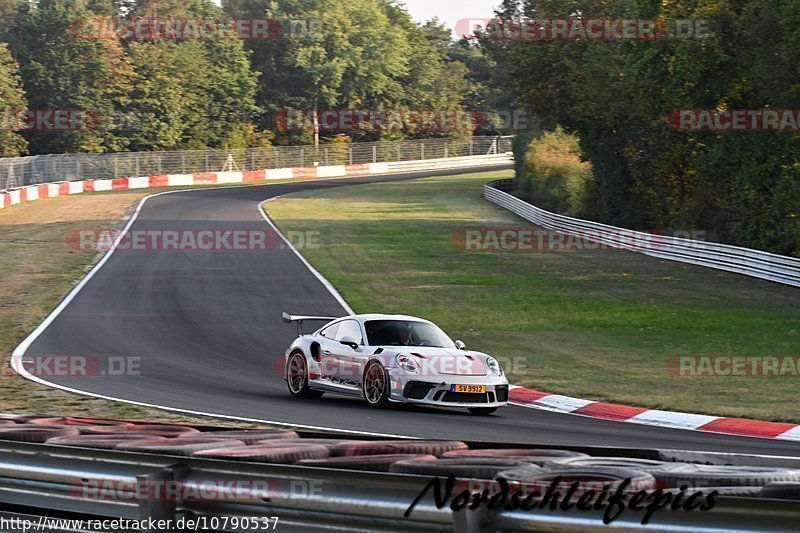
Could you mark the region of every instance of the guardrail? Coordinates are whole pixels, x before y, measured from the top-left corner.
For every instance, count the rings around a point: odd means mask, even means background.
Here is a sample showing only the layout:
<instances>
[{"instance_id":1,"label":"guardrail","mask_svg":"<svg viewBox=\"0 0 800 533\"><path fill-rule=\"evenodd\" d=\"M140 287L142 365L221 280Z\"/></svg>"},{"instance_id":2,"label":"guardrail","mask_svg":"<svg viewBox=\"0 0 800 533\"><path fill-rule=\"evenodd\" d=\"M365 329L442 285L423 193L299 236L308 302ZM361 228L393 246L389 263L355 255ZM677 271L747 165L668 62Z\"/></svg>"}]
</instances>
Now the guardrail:
<instances>
[{"instance_id":1,"label":"guardrail","mask_svg":"<svg viewBox=\"0 0 800 533\"><path fill-rule=\"evenodd\" d=\"M424 476L366 472L182 457L4 441L0 441L0 518L10 506L24 506L26 517L69 516L96 520L109 517L133 520L183 520L205 517L207 525L216 517L216 531L239 531L249 529L232 526L248 518L279 517L278 532L298 528L318 530L491 532L496 531L606 531L601 511L558 510L490 511L485 504L476 510L465 508L454 512L446 505L438 508L430 491L406 518L406 510L432 479ZM794 530L800 521L800 507L797 502L720 496L714 509L706 512L662 511L654 515L651 524L641 525L641 513L628 510L612 523L614 531L687 532L759 531L763 533ZM577 451L609 456L621 454L645 459L723 464L760 465L765 457L716 453L661 450L622 450L594 447L572 447ZM173 483L183 495L186 487L196 487L211 480L238 483L235 500L216 499L157 499L141 496L155 483ZM769 458L770 464L796 468L800 459L784 457ZM97 493L91 484L99 481L116 489ZM513 445L482 443L486 446L501 447Z\"/></svg>"},{"instance_id":2,"label":"guardrail","mask_svg":"<svg viewBox=\"0 0 800 533\"><path fill-rule=\"evenodd\" d=\"M612 247L635 251L653 257L726 271L796 287L800 287L800 259L770 253L736 246L651 234L574 218L545 211L506 192L513 189L513 180L496 180L484 186L484 198L541 227L579 236L588 241Z\"/></svg>"},{"instance_id":3,"label":"guardrail","mask_svg":"<svg viewBox=\"0 0 800 533\"><path fill-rule=\"evenodd\" d=\"M486 137L478 136L465 139L439 138L380 142L339 144L333 143L317 146L276 146L235 150L217 150L45 155L0 159L0 190L57 181L93 180L158 175L245 171L298 167L346 165L438 159L505 153L511 150L512 136Z\"/></svg>"}]
</instances>

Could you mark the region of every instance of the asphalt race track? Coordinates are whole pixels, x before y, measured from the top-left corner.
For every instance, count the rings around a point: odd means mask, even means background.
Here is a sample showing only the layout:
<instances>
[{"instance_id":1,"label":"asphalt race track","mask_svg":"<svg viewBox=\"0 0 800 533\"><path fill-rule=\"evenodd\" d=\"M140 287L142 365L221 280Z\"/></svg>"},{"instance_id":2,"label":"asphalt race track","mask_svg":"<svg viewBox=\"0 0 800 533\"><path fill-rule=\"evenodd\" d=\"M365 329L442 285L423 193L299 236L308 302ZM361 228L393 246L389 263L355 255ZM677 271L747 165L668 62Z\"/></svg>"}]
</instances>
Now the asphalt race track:
<instances>
[{"instance_id":1,"label":"asphalt race track","mask_svg":"<svg viewBox=\"0 0 800 533\"><path fill-rule=\"evenodd\" d=\"M294 400L273 365L295 335L295 327L281 322L281 312L346 315L341 305L290 249L278 245L268 252L139 250L115 252L27 349L26 356L39 354L92 355L103 361L106 357L141 357L141 375L48 377L49 382L89 393L165 407L296 425L404 436L528 443L685 449L787 455L797 455L800 447L797 443L660 428L588 418L512 406L491 417L475 417L460 411L398 407L383 411L370 410L359 401L329 395L320 400ZM151 197L130 229L215 230L267 228L258 204L271 197L308 189L321 189L357 183L412 179L430 175L466 173L462 170L227 188L190 190ZM397 309L412 315L414 310Z\"/></svg>"}]
</instances>

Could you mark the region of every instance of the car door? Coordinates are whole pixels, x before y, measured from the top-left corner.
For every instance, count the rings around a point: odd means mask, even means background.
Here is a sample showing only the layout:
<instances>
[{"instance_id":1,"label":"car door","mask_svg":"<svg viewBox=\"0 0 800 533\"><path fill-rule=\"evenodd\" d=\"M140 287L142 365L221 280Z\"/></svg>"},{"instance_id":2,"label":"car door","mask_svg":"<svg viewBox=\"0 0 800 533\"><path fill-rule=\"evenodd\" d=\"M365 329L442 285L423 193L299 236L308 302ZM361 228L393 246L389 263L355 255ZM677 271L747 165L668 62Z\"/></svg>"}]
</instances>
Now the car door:
<instances>
[{"instance_id":1,"label":"car door","mask_svg":"<svg viewBox=\"0 0 800 533\"><path fill-rule=\"evenodd\" d=\"M342 345L335 339L341 322L337 322L322 329L317 338L320 345L319 358L321 376L328 381L338 376L338 363L337 358L338 347Z\"/></svg>"},{"instance_id":2,"label":"car door","mask_svg":"<svg viewBox=\"0 0 800 533\"><path fill-rule=\"evenodd\" d=\"M357 320L344 320L340 324L335 335L335 339L339 343L338 350L336 357L336 365L338 377L349 385L356 387L360 386L363 367L363 358L364 336L362 332L360 324ZM358 346L354 348L340 342L345 340L355 342Z\"/></svg>"}]
</instances>

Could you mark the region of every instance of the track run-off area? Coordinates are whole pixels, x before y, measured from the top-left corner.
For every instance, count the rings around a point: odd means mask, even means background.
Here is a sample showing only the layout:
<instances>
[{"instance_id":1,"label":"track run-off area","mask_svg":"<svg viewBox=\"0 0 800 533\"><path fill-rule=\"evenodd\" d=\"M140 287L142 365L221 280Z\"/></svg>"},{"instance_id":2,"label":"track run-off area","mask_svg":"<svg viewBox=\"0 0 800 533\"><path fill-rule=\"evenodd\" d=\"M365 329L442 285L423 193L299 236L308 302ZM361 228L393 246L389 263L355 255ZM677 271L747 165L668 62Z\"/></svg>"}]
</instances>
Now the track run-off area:
<instances>
[{"instance_id":1,"label":"track run-off area","mask_svg":"<svg viewBox=\"0 0 800 533\"><path fill-rule=\"evenodd\" d=\"M261 185L187 190L154 195L144 200L126 228L130 231L224 232L228 231L267 232L270 250L260 252L219 249L172 250L159 247L120 250L106 255L14 353L21 361L41 355L92 356L98 360L137 361L137 371L80 376L30 377L41 383L84 394L167 409L303 428L327 429L378 435L534 444L682 449L796 456L798 443L664 428L609 421L510 405L491 417L476 418L463 411L398 406L384 411L370 410L360 401L328 395L320 400L298 400L290 397L276 364L297 331L280 320L282 311L339 317L350 312L345 303L278 233L259 206L264 200L299 191L488 170L484 168Z\"/></svg>"}]
</instances>

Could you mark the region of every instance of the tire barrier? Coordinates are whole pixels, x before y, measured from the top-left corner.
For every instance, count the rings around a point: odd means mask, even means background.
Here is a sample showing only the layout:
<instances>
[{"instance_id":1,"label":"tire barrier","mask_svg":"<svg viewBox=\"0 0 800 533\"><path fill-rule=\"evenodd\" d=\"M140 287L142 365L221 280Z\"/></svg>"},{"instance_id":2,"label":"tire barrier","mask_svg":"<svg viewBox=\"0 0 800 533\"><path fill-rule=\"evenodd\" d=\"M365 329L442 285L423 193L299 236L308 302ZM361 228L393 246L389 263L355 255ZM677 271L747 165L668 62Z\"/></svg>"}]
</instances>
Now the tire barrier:
<instances>
[{"instance_id":1,"label":"tire barrier","mask_svg":"<svg viewBox=\"0 0 800 533\"><path fill-rule=\"evenodd\" d=\"M158 425L144 424L138 425L133 424L125 426L107 425L84 426L80 428L81 434L89 434L102 435L131 433L165 437L175 437L189 433L196 434L200 432L197 429L185 426Z\"/></svg>"},{"instance_id":2,"label":"tire barrier","mask_svg":"<svg viewBox=\"0 0 800 533\"><path fill-rule=\"evenodd\" d=\"M362 442L360 441L356 441L326 438L299 438L283 439L280 442L285 445L296 444L298 443L303 444L317 444L325 446L331 449L346 445L353 442ZM268 444L266 445L274 444L275 440L271 439L257 442L254 444Z\"/></svg>"},{"instance_id":3,"label":"tire barrier","mask_svg":"<svg viewBox=\"0 0 800 533\"><path fill-rule=\"evenodd\" d=\"M784 500L800 500L800 483L784 482L779 483L771 483L762 488L759 494L760 497L764 498Z\"/></svg>"},{"instance_id":4,"label":"tire barrier","mask_svg":"<svg viewBox=\"0 0 800 533\"><path fill-rule=\"evenodd\" d=\"M25 423L33 419L42 418L44 415L19 414L15 414L3 413L0 416L0 420L8 421L12 421L16 423Z\"/></svg>"},{"instance_id":5,"label":"tire barrier","mask_svg":"<svg viewBox=\"0 0 800 533\"><path fill-rule=\"evenodd\" d=\"M460 441L434 441L416 440L398 441L388 440L384 441L355 441L343 443L332 448L331 456L381 455L403 453L418 454L430 454L438 457L447 452L451 451L468 449L467 445Z\"/></svg>"},{"instance_id":6,"label":"tire barrier","mask_svg":"<svg viewBox=\"0 0 800 533\"><path fill-rule=\"evenodd\" d=\"M307 444L296 444L288 446L262 444L260 445L244 446L240 448L230 447L212 449L195 452L192 457L203 458L209 458L283 464L292 464L305 459L320 459L328 457L330 453L329 448L323 445Z\"/></svg>"},{"instance_id":7,"label":"tire barrier","mask_svg":"<svg viewBox=\"0 0 800 533\"><path fill-rule=\"evenodd\" d=\"M155 437L151 435L123 434L125 435L82 435L67 437L55 437L47 440L46 444L65 446L71 446L106 449L113 449L119 445L144 441L154 442L159 440L167 442L167 437Z\"/></svg>"},{"instance_id":8,"label":"tire barrier","mask_svg":"<svg viewBox=\"0 0 800 533\"><path fill-rule=\"evenodd\" d=\"M114 420L98 420L81 417L66 417L64 422L68 425L89 426L99 426L97 425L106 426L130 426L135 424L126 421Z\"/></svg>"},{"instance_id":9,"label":"tire barrier","mask_svg":"<svg viewBox=\"0 0 800 533\"><path fill-rule=\"evenodd\" d=\"M430 476L441 476L446 477L452 474L458 478L482 480L493 480L502 472L514 469L523 469L527 472L544 471L539 467L521 460L505 458L487 458L443 458L432 461L425 460L411 459L396 462L390 467L389 472Z\"/></svg>"},{"instance_id":10,"label":"tire barrier","mask_svg":"<svg viewBox=\"0 0 800 533\"><path fill-rule=\"evenodd\" d=\"M13 426L0 428L0 439L28 442L43 443L51 438L58 437L76 436L80 433L77 428L73 426L59 425L52 425L48 426L32 424L16 424Z\"/></svg>"},{"instance_id":11,"label":"tire barrier","mask_svg":"<svg viewBox=\"0 0 800 533\"><path fill-rule=\"evenodd\" d=\"M585 458L564 458L552 460L544 466L595 467L608 467L621 468L648 473L654 476L656 480L656 487L662 489L672 487L672 480L661 477L671 472L679 470L682 464L669 462L637 458L617 457L587 457Z\"/></svg>"},{"instance_id":12,"label":"tire barrier","mask_svg":"<svg viewBox=\"0 0 800 533\"><path fill-rule=\"evenodd\" d=\"M623 484L627 484L623 492L631 494L644 490L656 490L656 482L653 475L636 470L608 467L586 467L553 466L544 468L533 468L527 467L501 472L496 476L523 486L528 490L546 491L556 479L561 478L555 489L566 493L574 482L580 483L572 494L578 498L585 493L591 491L602 492L606 486L611 491L617 491Z\"/></svg>"},{"instance_id":13,"label":"tire barrier","mask_svg":"<svg viewBox=\"0 0 800 533\"><path fill-rule=\"evenodd\" d=\"M248 445L252 445L264 441L268 442L272 440L291 439L298 439L299 436L296 432L282 429L260 429L256 430L240 430L203 432L201 436L209 437L238 440ZM177 438L181 439L186 437L193 438L196 434L181 434Z\"/></svg>"},{"instance_id":14,"label":"tire barrier","mask_svg":"<svg viewBox=\"0 0 800 533\"><path fill-rule=\"evenodd\" d=\"M34 418L30 419L26 422L27 424L46 425L67 425L66 418L62 417L43 417L41 418Z\"/></svg>"},{"instance_id":15,"label":"tire barrier","mask_svg":"<svg viewBox=\"0 0 800 533\"><path fill-rule=\"evenodd\" d=\"M652 474L668 487L680 487L686 485L691 488L704 487L737 486L757 486L762 487L770 483L783 482L800 482L800 470L770 467L736 466L690 464L682 464L655 471Z\"/></svg>"},{"instance_id":16,"label":"tire barrier","mask_svg":"<svg viewBox=\"0 0 800 533\"><path fill-rule=\"evenodd\" d=\"M382 472L389 472L391 467L399 461L436 461L436 457L432 455L392 454L386 455L374 455L333 457L321 459L305 459L294 463L299 466L304 466L365 471Z\"/></svg>"},{"instance_id":17,"label":"tire barrier","mask_svg":"<svg viewBox=\"0 0 800 533\"><path fill-rule=\"evenodd\" d=\"M555 449L480 449L476 450L459 450L446 452L441 456L444 458L512 458L521 460L541 466L558 459L565 459L569 460L586 458L590 457L586 454L572 451Z\"/></svg>"},{"instance_id":18,"label":"tire barrier","mask_svg":"<svg viewBox=\"0 0 800 533\"><path fill-rule=\"evenodd\" d=\"M185 437L183 438L145 440L136 442L123 442L114 447L116 450L125 451L174 455L192 456L196 452L212 449L217 449L223 446L227 448L245 447L244 442L232 439L218 438L209 438L199 437L191 438Z\"/></svg>"}]
</instances>

